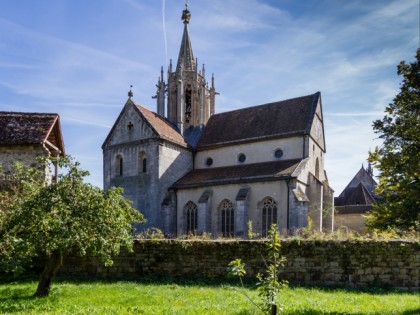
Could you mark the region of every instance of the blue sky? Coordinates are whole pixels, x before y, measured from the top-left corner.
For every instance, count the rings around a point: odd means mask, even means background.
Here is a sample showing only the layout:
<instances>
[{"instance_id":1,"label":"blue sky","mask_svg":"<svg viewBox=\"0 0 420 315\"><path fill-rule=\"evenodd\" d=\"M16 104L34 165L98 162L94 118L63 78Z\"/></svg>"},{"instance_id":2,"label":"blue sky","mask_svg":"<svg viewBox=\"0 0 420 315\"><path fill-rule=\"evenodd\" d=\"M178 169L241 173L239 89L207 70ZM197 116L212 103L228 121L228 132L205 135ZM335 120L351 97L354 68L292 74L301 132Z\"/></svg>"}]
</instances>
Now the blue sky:
<instances>
[{"instance_id":1,"label":"blue sky","mask_svg":"<svg viewBox=\"0 0 420 315\"><path fill-rule=\"evenodd\" d=\"M396 65L402 60L412 61L419 43L419 0L317 0L189 0L189 6L192 16L189 29L195 56L200 64L205 63L208 80L214 72L216 88L221 93L216 100L216 111L221 112L310 94L321 90L322 96L327 147L326 168L331 185L338 195L367 159L367 151L380 143L372 130L372 121L382 117L384 109L397 93L401 80L396 73ZM170 58L177 59L183 27L180 17L185 4L185 0L26 0L10 1L2 0L0 4L0 111L55 112L60 114L67 153L73 155L91 174L89 180L102 188L102 144L127 99L127 93L132 83L135 101L152 110L156 107L153 98L161 65L166 69Z\"/></svg>"}]
</instances>

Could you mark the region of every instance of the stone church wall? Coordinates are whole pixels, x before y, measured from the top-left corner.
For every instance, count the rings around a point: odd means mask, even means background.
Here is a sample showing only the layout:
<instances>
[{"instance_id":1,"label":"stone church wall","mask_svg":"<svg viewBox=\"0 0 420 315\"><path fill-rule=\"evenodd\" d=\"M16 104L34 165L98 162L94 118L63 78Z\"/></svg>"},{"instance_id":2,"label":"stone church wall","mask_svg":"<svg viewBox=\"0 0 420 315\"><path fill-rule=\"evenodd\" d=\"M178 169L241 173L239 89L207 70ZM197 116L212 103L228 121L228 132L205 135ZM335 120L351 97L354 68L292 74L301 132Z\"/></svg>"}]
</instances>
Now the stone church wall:
<instances>
[{"instance_id":1,"label":"stone church wall","mask_svg":"<svg viewBox=\"0 0 420 315\"><path fill-rule=\"evenodd\" d=\"M224 185L216 185L209 187L205 187L189 189L180 189L177 193L177 213L178 235L185 234L184 211L185 205L190 201L194 202L198 207L198 201L205 190L211 188L212 192L211 201L211 225L206 232L210 232L214 237L221 233L221 224L219 219L220 215L218 206L226 199L233 203L237 207L236 197L241 187L250 187L247 203L246 216L246 221L251 220L254 233L261 233L262 224L261 220L262 208L262 201L267 197L271 197L276 201L278 209L278 223L280 231L287 229L287 186L286 181L270 181L272 182L251 183ZM247 231L246 224L248 223L244 221L242 231Z\"/></svg>"},{"instance_id":2,"label":"stone church wall","mask_svg":"<svg viewBox=\"0 0 420 315\"><path fill-rule=\"evenodd\" d=\"M279 276L295 284L344 286L351 287L363 287L374 286L409 289L419 289L420 251L420 243L415 241L337 241L287 240L282 242L281 252L287 257L287 264ZM239 258L246 263L247 275L253 277L264 268L264 262L261 254L264 254L264 241L192 241L170 240L147 240L135 242L134 253L122 253L114 259L114 265L106 268L91 257L65 257L63 267L59 269L59 274L70 276L101 277L110 279L127 278L134 279L146 276L166 276L218 278L225 278L227 265L230 261Z\"/></svg>"}]
</instances>

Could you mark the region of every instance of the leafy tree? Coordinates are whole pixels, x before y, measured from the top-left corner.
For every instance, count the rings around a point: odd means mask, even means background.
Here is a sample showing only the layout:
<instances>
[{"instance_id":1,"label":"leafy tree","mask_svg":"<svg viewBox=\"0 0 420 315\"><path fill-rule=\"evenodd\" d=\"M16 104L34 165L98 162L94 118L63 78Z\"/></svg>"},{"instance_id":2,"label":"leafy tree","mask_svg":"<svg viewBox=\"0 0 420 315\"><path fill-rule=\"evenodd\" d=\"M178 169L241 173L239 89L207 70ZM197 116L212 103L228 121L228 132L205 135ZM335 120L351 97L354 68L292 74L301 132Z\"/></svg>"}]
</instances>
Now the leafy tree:
<instances>
[{"instance_id":1,"label":"leafy tree","mask_svg":"<svg viewBox=\"0 0 420 315\"><path fill-rule=\"evenodd\" d=\"M118 254L122 246L132 251L133 240L131 224L135 222L143 222L143 216L131 206L131 202L121 195L122 190L118 188L111 189L106 192L82 181L90 173L80 169L78 163L67 157L55 161L68 172L59 176L58 181L49 185L45 185L45 176L41 179L42 172L33 168L17 164L15 175L16 180L7 190L2 192L0 209L3 213L3 217L0 227L0 259L2 263L2 267L8 271L19 271L36 257L46 258L46 262L40 277L37 290L34 296L45 296L49 294L53 278L66 255L73 254L78 254L82 256L88 254L100 257L107 267L112 264L112 256Z\"/></svg>"},{"instance_id":2,"label":"leafy tree","mask_svg":"<svg viewBox=\"0 0 420 315\"><path fill-rule=\"evenodd\" d=\"M391 104L386 107L384 119L373 121L373 129L383 141L382 147L375 147L374 152L370 152L369 160L380 170L379 181L376 192L383 196L385 202L376 204L367 219L368 227L383 230L388 229L401 230L420 229L420 95L420 48L416 54L416 61L412 63L401 62L398 66L398 75L402 75L403 79L400 91Z\"/></svg>"}]
</instances>

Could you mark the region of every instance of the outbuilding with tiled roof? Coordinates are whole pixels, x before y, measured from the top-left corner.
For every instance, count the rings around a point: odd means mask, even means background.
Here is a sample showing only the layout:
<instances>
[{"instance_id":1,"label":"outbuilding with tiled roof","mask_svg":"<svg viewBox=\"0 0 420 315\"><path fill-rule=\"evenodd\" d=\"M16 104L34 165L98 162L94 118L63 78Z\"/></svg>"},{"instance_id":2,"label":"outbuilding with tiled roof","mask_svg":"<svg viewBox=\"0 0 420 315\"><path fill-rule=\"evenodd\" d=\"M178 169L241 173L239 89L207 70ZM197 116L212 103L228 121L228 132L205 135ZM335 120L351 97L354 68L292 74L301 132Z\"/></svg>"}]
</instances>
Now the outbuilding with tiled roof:
<instances>
[{"instance_id":1,"label":"outbuilding with tiled roof","mask_svg":"<svg viewBox=\"0 0 420 315\"><path fill-rule=\"evenodd\" d=\"M11 170L13 163L18 161L28 165L32 165L36 164L36 158L44 156L65 156L65 148L61 128L59 115L54 113L37 113L15 112L0 112L0 164L2 174L8 174ZM46 170L48 174L50 170Z\"/></svg>"}]
</instances>

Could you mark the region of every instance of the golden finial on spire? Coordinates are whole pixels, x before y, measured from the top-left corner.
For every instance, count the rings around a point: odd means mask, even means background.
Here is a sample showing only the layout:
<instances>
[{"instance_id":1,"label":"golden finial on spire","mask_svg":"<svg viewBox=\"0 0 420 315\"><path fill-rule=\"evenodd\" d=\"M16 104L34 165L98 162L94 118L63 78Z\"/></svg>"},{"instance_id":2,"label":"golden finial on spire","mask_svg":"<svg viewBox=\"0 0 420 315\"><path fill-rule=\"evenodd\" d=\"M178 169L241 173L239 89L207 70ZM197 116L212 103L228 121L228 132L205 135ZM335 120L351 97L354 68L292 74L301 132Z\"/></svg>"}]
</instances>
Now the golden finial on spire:
<instances>
[{"instance_id":1,"label":"golden finial on spire","mask_svg":"<svg viewBox=\"0 0 420 315\"><path fill-rule=\"evenodd\" d=\"M191 14L189 10L188 9L188 0L186 0L185 9L186 10L183 10L181 19L184 21L184 24L188 24L190 20L191 16Z\"/></svg>"}]
</instances>

